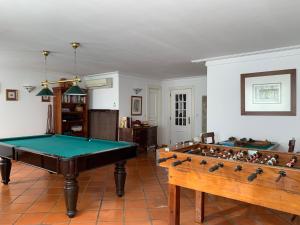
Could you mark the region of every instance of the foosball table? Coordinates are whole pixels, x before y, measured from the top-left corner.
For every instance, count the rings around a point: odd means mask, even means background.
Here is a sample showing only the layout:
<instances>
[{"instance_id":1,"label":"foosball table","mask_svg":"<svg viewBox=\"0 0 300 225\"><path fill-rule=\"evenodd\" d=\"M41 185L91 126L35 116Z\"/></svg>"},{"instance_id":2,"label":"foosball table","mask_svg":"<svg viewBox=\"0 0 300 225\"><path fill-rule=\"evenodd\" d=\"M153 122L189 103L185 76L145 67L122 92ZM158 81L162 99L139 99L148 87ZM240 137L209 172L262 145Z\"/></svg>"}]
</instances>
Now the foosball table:
<instances>
[{"instance_id":1,"label":"foosball table","mask_svg":"<svg viewBox=\"0 0 300 225\"><path fill-rule=\"evenodd\" d=\"M230 147L200 143L196 144L190 143L185 145L178 145L173 147L160 149L158 163L169 170L168 180L169 184L169 225L179 225L180 221L180 187L192 189L196 191L196 201L195 222L203 222L204 218L204 194L207 193L249 203L290 213L294 215L300 215L300 161L300 154L276 151L250 149L238 147Z\"/></svg>"}]
</instances>

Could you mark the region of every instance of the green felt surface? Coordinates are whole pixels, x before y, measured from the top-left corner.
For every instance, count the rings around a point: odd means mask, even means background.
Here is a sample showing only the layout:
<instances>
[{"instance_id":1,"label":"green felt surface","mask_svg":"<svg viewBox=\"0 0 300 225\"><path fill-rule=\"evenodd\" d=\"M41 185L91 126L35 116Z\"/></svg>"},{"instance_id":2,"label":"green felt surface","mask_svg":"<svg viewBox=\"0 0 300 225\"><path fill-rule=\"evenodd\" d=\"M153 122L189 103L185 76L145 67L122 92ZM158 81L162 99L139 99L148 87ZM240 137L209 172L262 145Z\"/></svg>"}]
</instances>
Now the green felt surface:
<instances>
[{"instance_id":1,"label":"green felt surface","mask_svg":"<svg viewBox=\"0 0 300 225\"><path fill-rule=\"evenodd\" d=\"M250 144L249 144L242 146L235 146L234 143L235 142L229 141L223 141L218 143L219 145L230 146L235 147L233 146L238 147L249 148L253 149L257 149L266 150L272 147L273 146L275 146L275 144L272 144L272 143L268 145L262 146L254 146Z\"/></svg>"},{"instance_id":2,"label":"green felt surface","mask_svg":"<svg viewBox=\"0 0 300 225\"><path fill-rule=\"evenodd\" d=\"M273 144L271 144L263 146L254 146L249 144L249 145L242 146L245 148L252 148L257 149L266 150L275 145Z\"/></svg>"},{"instance_id":3,"label":"green felt surface","mask_svg":"<svg viewBox=\"0 0 300 225\"><path fill-rule=\"evenodd\" d=\"M108 141L106 140L92 139L89 142L87 138L69 136L61 135L39 135L41 136L36 136L22 137L14 138L0 139L0 144L3 143L3 144L15 146L17 148L25 148L32 152L47 154L67 158L82 155L108 151L132 146L135 144L124 142Z\"/></svg>"}]
</instances>

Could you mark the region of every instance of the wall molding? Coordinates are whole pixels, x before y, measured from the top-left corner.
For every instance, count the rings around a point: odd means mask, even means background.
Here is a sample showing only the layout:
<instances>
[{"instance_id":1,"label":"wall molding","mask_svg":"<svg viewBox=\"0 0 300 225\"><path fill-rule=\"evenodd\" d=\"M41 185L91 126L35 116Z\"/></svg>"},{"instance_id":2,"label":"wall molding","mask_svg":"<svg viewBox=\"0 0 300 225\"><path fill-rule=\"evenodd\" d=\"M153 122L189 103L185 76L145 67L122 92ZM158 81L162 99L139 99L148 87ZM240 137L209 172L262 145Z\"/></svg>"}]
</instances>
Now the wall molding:
<instances>
[{"instance_id":1,"label":"wall molding","mask_svg":"<svg viewBox=\"0 0 300 225\"><path fill-rule=\"evenodd\" d=\"M205 62L206 66L217 65L223 64L240 62L253 61L266 59L284 57L298 55L300 55L300 45L294 45L296 46L291 46L279 48L269 49L257 51L248 52L236 54L227 55L216 57L206 58L194 60L190 61L193 63L201 63Z\"/></svg>"}]
</instances>

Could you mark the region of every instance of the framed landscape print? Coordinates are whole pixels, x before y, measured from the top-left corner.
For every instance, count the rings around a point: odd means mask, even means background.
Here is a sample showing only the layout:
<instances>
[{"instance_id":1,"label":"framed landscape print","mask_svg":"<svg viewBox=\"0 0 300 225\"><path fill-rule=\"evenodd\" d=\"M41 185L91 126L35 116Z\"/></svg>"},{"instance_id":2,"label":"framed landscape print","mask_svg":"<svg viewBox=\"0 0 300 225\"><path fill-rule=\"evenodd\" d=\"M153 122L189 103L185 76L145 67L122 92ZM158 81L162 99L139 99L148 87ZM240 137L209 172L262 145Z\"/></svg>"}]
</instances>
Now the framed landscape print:
<instances>
[{"instance_id":1,"label":"framed landscape print","mask_svg":"<svg viewBox=\"0 0 300 225\"><path fill-rule=\"evenodd\" d=\"M137 116L142 115L142 96L131 96L131 115L135 116L135 115Z\"/></svg>"},{"instance_id":2,"label":"framed landscape print","mask_svg":"<svg viewBox=\"0 0 300 225\"><path fill-rule=\"evenodd\" d=\"M292 116L296 116L296 69L290 69L286 70L282 70L262 72L255 73L241 74L241 115L271 115Z\"/></svg>"},{"instance_id":3,"label":"framed landscape print","mask_svg":"<svg viewBox=\"0 0 300 225\"><path fill-rule=\"evenodd\" d=\"M6 89L6 100L9 101L17 101L18 99L18 90L10 89Z\"/></svg>"}]
</instances>

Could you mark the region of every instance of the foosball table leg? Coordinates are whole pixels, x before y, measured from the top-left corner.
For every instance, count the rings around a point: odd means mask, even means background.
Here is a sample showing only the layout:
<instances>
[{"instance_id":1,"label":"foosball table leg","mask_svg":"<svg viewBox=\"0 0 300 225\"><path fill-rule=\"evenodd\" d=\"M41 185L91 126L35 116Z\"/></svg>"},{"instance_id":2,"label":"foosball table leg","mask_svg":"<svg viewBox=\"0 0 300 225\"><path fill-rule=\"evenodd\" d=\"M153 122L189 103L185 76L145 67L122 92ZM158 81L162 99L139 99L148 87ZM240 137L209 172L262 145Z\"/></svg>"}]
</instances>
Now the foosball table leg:
<instances>
[{"instance_id":1,"label":"foosball table leg","mask_svg":"<svg viewBox=\"0 0 300 225\"><path fill-rule=\"evenodd\" d=\"M195 222L198 223L202 223L204 220L204 209L205 197L205 193L203 192L195 191Z\"/></svg>"},{"instance_id":2,"label":"foosball table leg","mask_svg":"<svg viewBox=\"0 0 300 225\"><path fill-rule=\"evenodd\" d=\"M169 225L180 225L180 186L169 184Z\"/></svg>"}]
</instances>

